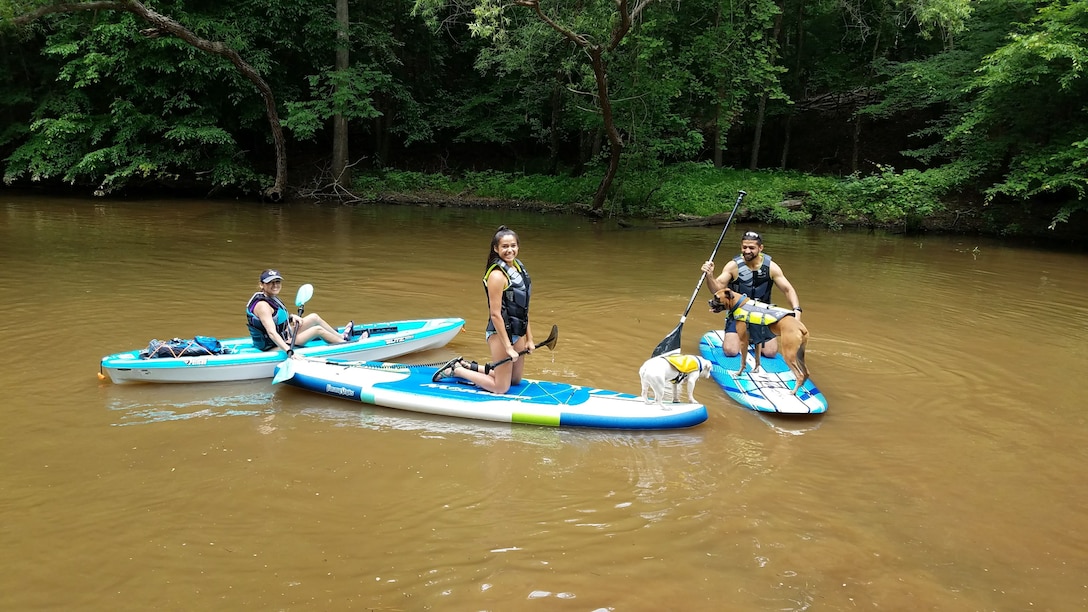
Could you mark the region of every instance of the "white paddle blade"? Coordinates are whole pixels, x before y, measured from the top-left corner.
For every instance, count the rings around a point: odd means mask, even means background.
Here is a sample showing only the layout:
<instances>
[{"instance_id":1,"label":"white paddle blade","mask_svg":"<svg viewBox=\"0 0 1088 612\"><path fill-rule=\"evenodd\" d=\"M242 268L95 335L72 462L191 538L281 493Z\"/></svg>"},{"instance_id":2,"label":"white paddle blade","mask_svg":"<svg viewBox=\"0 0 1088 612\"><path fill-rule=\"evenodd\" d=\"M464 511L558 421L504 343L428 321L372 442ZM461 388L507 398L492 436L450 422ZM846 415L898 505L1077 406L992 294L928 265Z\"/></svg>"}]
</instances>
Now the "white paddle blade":
<instances>
[{"instance_id":1,"label":"white paddle blade","mask_svg":"<svg viewBox=\"0 0 1088 612\"><path fill-rule=\"evenodd\" d=\"M313 286L307 283L300 287L296 295L295 303L296 307L301 308L312 298L314 290Z\"/></svg>"},{"instance_id":2,"label":"white paddle blade","mask_svg":"<svg viewBox=\"0 0 1088 612\"><path fill-rule=\"evenodd\" d=\"M273 384L277 384L288 380L292 378L294 374L293 359L289 358L277 365L272 383Z\"/></svg>"}]
</instances>

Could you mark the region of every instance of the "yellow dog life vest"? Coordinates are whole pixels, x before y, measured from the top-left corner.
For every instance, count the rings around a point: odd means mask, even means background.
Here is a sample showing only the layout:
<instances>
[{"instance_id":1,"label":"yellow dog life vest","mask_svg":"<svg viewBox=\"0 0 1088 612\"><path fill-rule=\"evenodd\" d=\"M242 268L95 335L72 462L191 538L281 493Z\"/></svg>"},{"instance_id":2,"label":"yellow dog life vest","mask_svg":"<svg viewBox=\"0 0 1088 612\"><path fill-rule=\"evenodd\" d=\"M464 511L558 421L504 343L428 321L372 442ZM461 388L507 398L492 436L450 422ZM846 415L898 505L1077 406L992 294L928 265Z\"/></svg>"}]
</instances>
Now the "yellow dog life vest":
<instances>
[{"instance_id":1,"label":"yellow dog life vest","mask_svg":"<svg viewBox=\"0 0 1088 612\"><path fill-rule=\"evenodd\" d=\"M667 382L674 384L678 384L686 379L690 373L701 371L701 364L694 356L681 354L663 355L663 357L678 371L678 375Z\"/></svg>"},{"instance_id":2,"label":"yellow dog life vest","mask_svg":"<svg viewBox=\"0 0 1088 612\"><path fill-rule=\"evenodd\" d=\"M771 325L786 316L794 316L794 312L788 309L774 306L743 296L734 309L732 314L735 319L742 322L759 325Z\"/></svg>"},{"instance_id":3,"label":"yellow dog life vest","mask_svg":"<svg viewBox=\"0 0 1088 612\"><path fill-rule=\"evenodd\" d=\"M695 356L679 354L665 355L665 357L676 370L682 374L687 374L700 370L700 365Z\"/></svg>"}]
</instances>

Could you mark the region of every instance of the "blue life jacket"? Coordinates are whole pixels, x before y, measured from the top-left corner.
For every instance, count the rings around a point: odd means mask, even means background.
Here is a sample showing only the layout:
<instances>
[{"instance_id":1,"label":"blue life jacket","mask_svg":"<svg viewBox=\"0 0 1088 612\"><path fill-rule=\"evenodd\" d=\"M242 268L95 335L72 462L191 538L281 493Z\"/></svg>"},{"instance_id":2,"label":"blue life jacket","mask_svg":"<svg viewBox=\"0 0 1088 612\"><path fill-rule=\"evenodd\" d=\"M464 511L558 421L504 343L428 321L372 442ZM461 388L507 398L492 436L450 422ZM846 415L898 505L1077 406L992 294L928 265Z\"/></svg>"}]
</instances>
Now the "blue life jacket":
<instances>
[{"instance_id":1,"label":"blue life jacket","mask_svg":"<svg viewBox=\"0 0 1088 612\"><path fill-rule=\"evenodd\" d=\"M507 278L507 284L503 291L502 302L502 316L508 336L511 341L517 336L523 336L527 333L529 305L531 294L531 280L529 274L520 260L515 259L512 267L501 260L488 267L483 278L483 283L487 294L488 277L494 269L499 268ZM493 322L489 317L486 331L491 332L497 331ZM490 295L488 294L489 306L490 310Z\"/></svg>"},{"instance_id":2,"label":"blue life jacket","mask_svg":"<svg viewBox=\"0 0 1088 612\"><path fill-rule=\"evenodd\" d=\"M260 350L268 350L277 347L267 333L261 320L255 314L254 309L259 302L264 302L273 308L273 319L276 324L276 329L282 338L287 339L289 312L286 307L278 297L269 297L263 291L258 291L250 299L246 306L247 324L254 346Z\"/></svg>"}]
</instances>

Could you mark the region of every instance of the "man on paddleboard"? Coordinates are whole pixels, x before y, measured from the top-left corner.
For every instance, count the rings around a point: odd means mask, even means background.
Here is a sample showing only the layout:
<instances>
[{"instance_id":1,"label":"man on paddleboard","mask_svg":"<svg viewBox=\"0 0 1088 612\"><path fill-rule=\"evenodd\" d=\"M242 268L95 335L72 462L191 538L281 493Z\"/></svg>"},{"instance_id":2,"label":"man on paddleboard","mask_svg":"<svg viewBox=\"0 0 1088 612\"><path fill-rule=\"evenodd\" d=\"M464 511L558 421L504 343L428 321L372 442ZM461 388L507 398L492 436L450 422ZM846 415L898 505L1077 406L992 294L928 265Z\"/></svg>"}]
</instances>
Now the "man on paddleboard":
<instances>
[{"instance_id":1,"label":"man on paddleboard","mask_svg":"<svg viewBox=\"0 0 1088 612\"><path fill-rule=\"evenodd\" d=\"M715 277L714 272L715 266L712 260L706 261L700 268L705 274L706 286L713 294L727 287L735 292L745 294L751 299L770 304L772 287L777 286L783 293L800 321L801 311L799 299L795 290L785 276L780 266L772 260L771 256L763 252L763 241L757 232L749 231L742 234L741 253L725 264L722 273ZM762 355L769 358L777 355L778 341L765 325L748 324L750 343L763 345ZM742 349L736 329L736 322L731 311L726 316L723 349L726 355L731 357L739 354Z\"/></svg>"}]
</instances>

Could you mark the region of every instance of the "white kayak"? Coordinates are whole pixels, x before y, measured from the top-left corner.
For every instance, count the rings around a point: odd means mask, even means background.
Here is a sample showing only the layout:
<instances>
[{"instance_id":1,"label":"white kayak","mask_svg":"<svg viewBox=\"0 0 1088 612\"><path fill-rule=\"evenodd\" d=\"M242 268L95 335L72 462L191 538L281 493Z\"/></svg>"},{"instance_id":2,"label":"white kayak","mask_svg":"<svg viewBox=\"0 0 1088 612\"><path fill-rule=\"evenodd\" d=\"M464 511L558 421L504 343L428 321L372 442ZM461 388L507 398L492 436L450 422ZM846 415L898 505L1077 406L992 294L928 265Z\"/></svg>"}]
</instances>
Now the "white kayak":
<instances>
[{"instance_id":1,"label":"white kayak","mask_svg":"<svg viewBox=\"0 0 1088 612\"><path fill-rule=\"evenodd\" d=\"M288 358L284 350L260 351L253 346L250 337L219 340L223 350L222 354L172 357L146 357L146 350L135 350L113 354L102 358L100 366L100 376L107 375L116 384L139 382L160 383L186 383L232 381L272 378L277 364ZM459 333L465 323L463 318L437 318L356 324L353 333L360 336L365 329L370 335L341 344L329 345L318 339L294 350L296 356L383 360L395 358L409 353L443 347Z\"/></svg>"},{"instance_id":2,"label":"white kayak","mask_svg":"<svg viewBox=\"0 0 1088 612\"><path fill-rule=\"evenodd\" d=\"M563 383L526 379L503 394L491 393L460 379L449 378L436 381L431 380L438 368L434 366L367 362L342 362L337 360L293 358L278 366L274 381L342 399L421 413L503 422L563 427L581 427L636 430L684 428L700 424L708 418L705 405L685 403L648 404L636 395Z\"/></svg>"}]
</instances>

